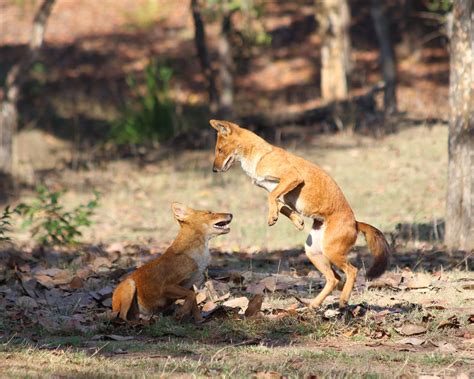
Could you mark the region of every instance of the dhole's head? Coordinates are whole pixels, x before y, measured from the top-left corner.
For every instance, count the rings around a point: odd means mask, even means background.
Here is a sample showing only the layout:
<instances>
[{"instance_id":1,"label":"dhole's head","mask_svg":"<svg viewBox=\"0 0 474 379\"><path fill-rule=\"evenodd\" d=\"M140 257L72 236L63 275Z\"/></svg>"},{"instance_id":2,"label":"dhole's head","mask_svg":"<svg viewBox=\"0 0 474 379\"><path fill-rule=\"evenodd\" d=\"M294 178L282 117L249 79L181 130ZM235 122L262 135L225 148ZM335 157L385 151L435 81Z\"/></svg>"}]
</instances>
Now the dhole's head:
<instances>
[{"instance_id":1,"label":"dhole's head","mask_svg":"<svg viewBox=\"0 0 474 379\"><path fill-rule=\"evenodd\" d=\"M177 220L181 227L189 227L209 238L215 237L215 236L229 233L230 229L229 225L233 217L231 213L216 213L208 211L192 209L180 203L176 202L172 204L172 209L176 220Z\"/></svg>"},{"instance_id":2,"label":"dhole's head","mask_svg":"<svg viewBox=\"0 0 474 379\"><path fill-rule=\"evenodd\" d=\"M210 120L210 125L217 130L217 139L215 149L215 159L213 165L213 171L216 172L220 171L223 172L227 171L238 157L239 141L239 136L241 129L238 125L227 121L215 120Z\"/></svg>"}]
</instances>

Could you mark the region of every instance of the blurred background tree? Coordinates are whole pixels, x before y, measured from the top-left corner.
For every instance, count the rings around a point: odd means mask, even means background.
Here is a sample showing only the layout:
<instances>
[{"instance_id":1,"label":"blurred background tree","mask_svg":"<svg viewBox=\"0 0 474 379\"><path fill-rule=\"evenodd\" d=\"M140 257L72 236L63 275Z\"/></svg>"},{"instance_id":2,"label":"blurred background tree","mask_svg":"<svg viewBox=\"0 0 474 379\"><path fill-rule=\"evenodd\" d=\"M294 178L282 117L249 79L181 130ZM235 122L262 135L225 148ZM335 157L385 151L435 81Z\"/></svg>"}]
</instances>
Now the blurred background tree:
<instances>
[{"instance_id":1,"label":"blurred background tree","mask_svg":"<svg viewBox=\"0 0 474 379\"><path fill-rule=\"evenodd\" d=\"M330 101L345 99L348 95L348 82L347 78L351 68L350 57L350 38L349 34L350 20L350 12L348 4L346 0L324 0L316 2L316 16L318 21L322 43L321 50L321 93L323 100Z\"/></svg>"},{"instance_id":2,"label":"blurred background tree","mask_svg":"<svg viewBox=\"0 0 474 379\"><path fill-rule=\"evenodd\" d=\"M0 96L0 170L3 174L12 175L15 160L14 151L14 136L18 128L18 114L17 103L19 99L22 84L27 80L28 72L37 58L40 50L43 44L47 22L51 13L55 0L44 0L40 6L34 18L30 39L27 52L16 64L11 67L6 76L3 94L3 100Z\"/></svg>"},{"instance_id":3,"label":"blurred background tree","mask_svg":"<svg viewBox=\"0 0 474 379\"><path fill-rule=\"evenodd\" d=\"M446 236L445 241L448 247L452 250L462 249L468 251L474 249L474 85L474 31L473 2L469 0L456 0L453 7L453 27L451 35L450 52L450 87L449 100L451 109L449 124L449 155L446 224Z\"/></svg>"}]
</instances>

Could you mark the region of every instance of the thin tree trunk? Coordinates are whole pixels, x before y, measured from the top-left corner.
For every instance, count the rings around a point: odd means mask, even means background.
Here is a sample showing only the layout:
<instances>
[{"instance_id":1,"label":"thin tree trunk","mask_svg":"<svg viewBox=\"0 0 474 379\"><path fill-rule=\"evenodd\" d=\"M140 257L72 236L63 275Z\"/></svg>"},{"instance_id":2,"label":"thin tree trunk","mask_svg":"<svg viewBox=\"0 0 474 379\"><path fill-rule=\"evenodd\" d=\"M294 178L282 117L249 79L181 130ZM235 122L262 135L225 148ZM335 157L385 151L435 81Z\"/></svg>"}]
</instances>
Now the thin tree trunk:
<instances>
[{"instance_id":1,"label":"thin tree trunk","mask_svg":"<svg viewBox=\"0 0 474 379\"><path fill-rule=\"evenodd\" d=\"M372 0L371 5L371 12L377 37L380 47L380 56L383 79L385 83L384 100L384 109L386 114L389 115L397 112L396 86L397 80L395 55L390 34L390 26L386 17L385 14L383 1L377 0Z\"/></svg>"},{"instance_id":2,"label":"thin tree trunk","mask_svg":"<svg viewBox=\"0 0 474 379\"><path fill-rule=\"evenodd\" d=\"M215 82L215 74L211 66L206 41L205 27L202 18L198 0L191 0L191 8L193 17L195 33L194 37L196 48L202 71L206 80L208 89L210 108L212 112L216 112L218 108L219 98L219 94Z\"/></svg>"},{"instance_id":3,"label":"thin tree trunk","mask_svg":"<svg viewBox=\"0 0 474 379\"><path fill-rule=\"evenodd\" d=\"M4 99L0 107L0 172L7 174L12 174L14 158L13 149L13 137L16 132L18 124L18 114L17 105L20 89L32 64L36 59L40 49L43 44L47 21L51 13L55 0L44 0L37 12L34 19L33 26L27 53L20 62L13 66L7 75L4 91Z\"/></svg>"},{"instance_id":4,"label":"thin tree trunk","mask_svg":"<svg viewBox=\"0 0 474 379\"><path fill-rule=\"evenodd\" d=\"M451 109L449 131L449 153L445 243L450 250L474 250L474 92L473 88L474 66L473 56L474 50L473 4L472 0L455 0L453 6L453 28L450 46L450 83L449 96Z\"/></svg>"},{"instance_id":5,"label":"thin tree trunk","mask_svg":"<svg viewBox=\"0 0 474 379\"><path fill-rule=\"evenodd\" d=\"M223 14L222 18L221 31L219 35L218 47L219 63L219 76L221 89L220 92L219 113L222 118L227 119L232 118L233 111L234 93L233 66L233 60L230 40L231 26L231 13L229 12Z\"/></svg>"},{"instance_id":6,"label":"thin tree trunk","mask_svg":"<svg viewBox=\"0 0 474 379\"><path fill-rule=\"evenodd\" d=\"M350 68L350 43L349 34L350 14L347 0L322 0L322 10L317 13L322 40L321 57L321 93L323 99L329 101L340 100L346 98L348 93L347 77L347 73Z\"/></svg>"},{"instance_id":7,"label":"thin tree trunk","mask_svg":"<svg viewBox=\"0 0 474 379\"><path fill-rule=\"evenodd\" d=\"M349 78L352 71L351 50L350 27L351 17L350 8L347 0L341 1L342 23L343 30L342 34L344 53L346 81Z\"/></svg>"}]
</instances>

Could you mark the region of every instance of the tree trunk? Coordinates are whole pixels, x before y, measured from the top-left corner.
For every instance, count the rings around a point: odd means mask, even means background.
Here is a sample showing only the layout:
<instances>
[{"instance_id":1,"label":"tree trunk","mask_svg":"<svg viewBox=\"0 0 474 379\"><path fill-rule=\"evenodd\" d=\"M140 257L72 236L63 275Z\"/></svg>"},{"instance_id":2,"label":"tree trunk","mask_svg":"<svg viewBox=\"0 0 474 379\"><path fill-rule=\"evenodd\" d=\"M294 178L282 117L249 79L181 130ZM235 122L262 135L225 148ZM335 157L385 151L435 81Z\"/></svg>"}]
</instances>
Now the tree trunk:
<instances>
[{"instance_id":1,"label":"tree trunk","mask_svg":"<svg viewBox=\"0 0 474 379\"><path fill-rule=\"evenodd\" d=\"M449 153L445 243L450 250L474 250L474 92L473 88L474 66L473 56L474 50L473 4L472 0L455 0L453 6L453 28L450 46L450 83L449 96L451 109L449 131Z\"/></svg>"},{"instance_id":2,"label":"tree trunk","mask_svg":"<svg viewBox=\"0 0 474 379\"><path fill-rule=\"evenodd\" d=\"M220 94L219 109L218 113L221 118L228 119L232 118L233 110L234 92L233 69L233 59L230 39L231 27L231 12L225 12L222 17L221 30L219 36L218 46L219 66Z\"/></svg>"},{"instance_id":3,"label":"tree trunk","mask_svg":"<svg viewBox=\"0 0 474 379\"><path fill-rule=\"evenodd\" d=\"M348 93L347 74L350 68L350 41L349 36L350 14L347 0L322 0L322 10L317 12L317 16L320 27L320 33L322 38L321 59L321 88L322 98L327 101L340 100L346 98Z\"/></svg>"},{"instance_id":4,"label":"tree trunk","mask_svg":"<svg viewBox=\"0 0 474 379\"><path fill-rule=\"evenodd\" d=\"M191 8L193 17L195 33L194 37L196 48L202 71L206 80L208 89L210 108L211 112L217 112L219 101L219 94L215 82L215 74L211 66L206 41L205 27L202 18L198 0L191 0Z\"/></svg>"},{"instance_id":5,"label":"tree trunk","mask_svg":"<svg viewBox=\"0 0 474 379\"><path fill-rule=\"evenodd\" d=\"M390 35L390 26L385 14L384 5L382 1L378 0L371 0L371 12L377 37L380 47L380 55L382 74L385 83L384 100L384 106L385 114L389 115L397 112L396 84L397 80L395 55Z\"/></svg>"},{"instance_id":6,"label":"tree trunk","mask_svg":"<svg viewBox=\"0 0 474 379\"><path fill-rule=\"evenodd\" d=\"M12 174L14 158L13 151L13 137L16 133L18 121L18 116L17 103L21 86L32 64L35 60L43 43L46 26L47 21L51 13L55 0L44 0L37 12L34 19L32 31L28 47L28 51L21 61L11 68L7 75L4 91L4 97L3 101L0 105L0 172L7 174Z\"/></svg>"}]
</instances>

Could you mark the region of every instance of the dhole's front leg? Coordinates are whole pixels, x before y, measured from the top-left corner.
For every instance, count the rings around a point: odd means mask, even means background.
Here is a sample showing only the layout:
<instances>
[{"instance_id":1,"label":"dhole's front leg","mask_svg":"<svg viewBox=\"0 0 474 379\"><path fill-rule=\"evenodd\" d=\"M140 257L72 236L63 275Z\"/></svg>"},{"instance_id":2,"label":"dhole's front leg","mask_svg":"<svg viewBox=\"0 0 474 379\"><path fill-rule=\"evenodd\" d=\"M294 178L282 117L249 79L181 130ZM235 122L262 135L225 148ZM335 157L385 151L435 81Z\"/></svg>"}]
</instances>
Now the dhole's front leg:
<instances>
[{"instance_id":1,"label":"dhole's front leg","mask_svg":"<svg viewBox=\"0 0 474 379\"><path fill-rule=\"evenodd\" d=\"M298 230L303 230L304 228L304 221L302 217L296 212L286 205L280 202L279 201L278 205L280 213L281 213L290 219L295 226Z\"/></svg>"},{"instance_id":2,"label":"dhole's front leg","mask_svg":"<svg viewBox=\"0 0 474 379\"><path fill-rule=\"evenodd\" d=\"M269 193L268 200L269 208L268 221L268 225L271 226L275 224L278 219L279 211L279 198L294 189L299 185L303 183L303 179L299 177L293 177L291 178L282 178L277 186L273 191Z\"/></svg>"}]
</instances>

